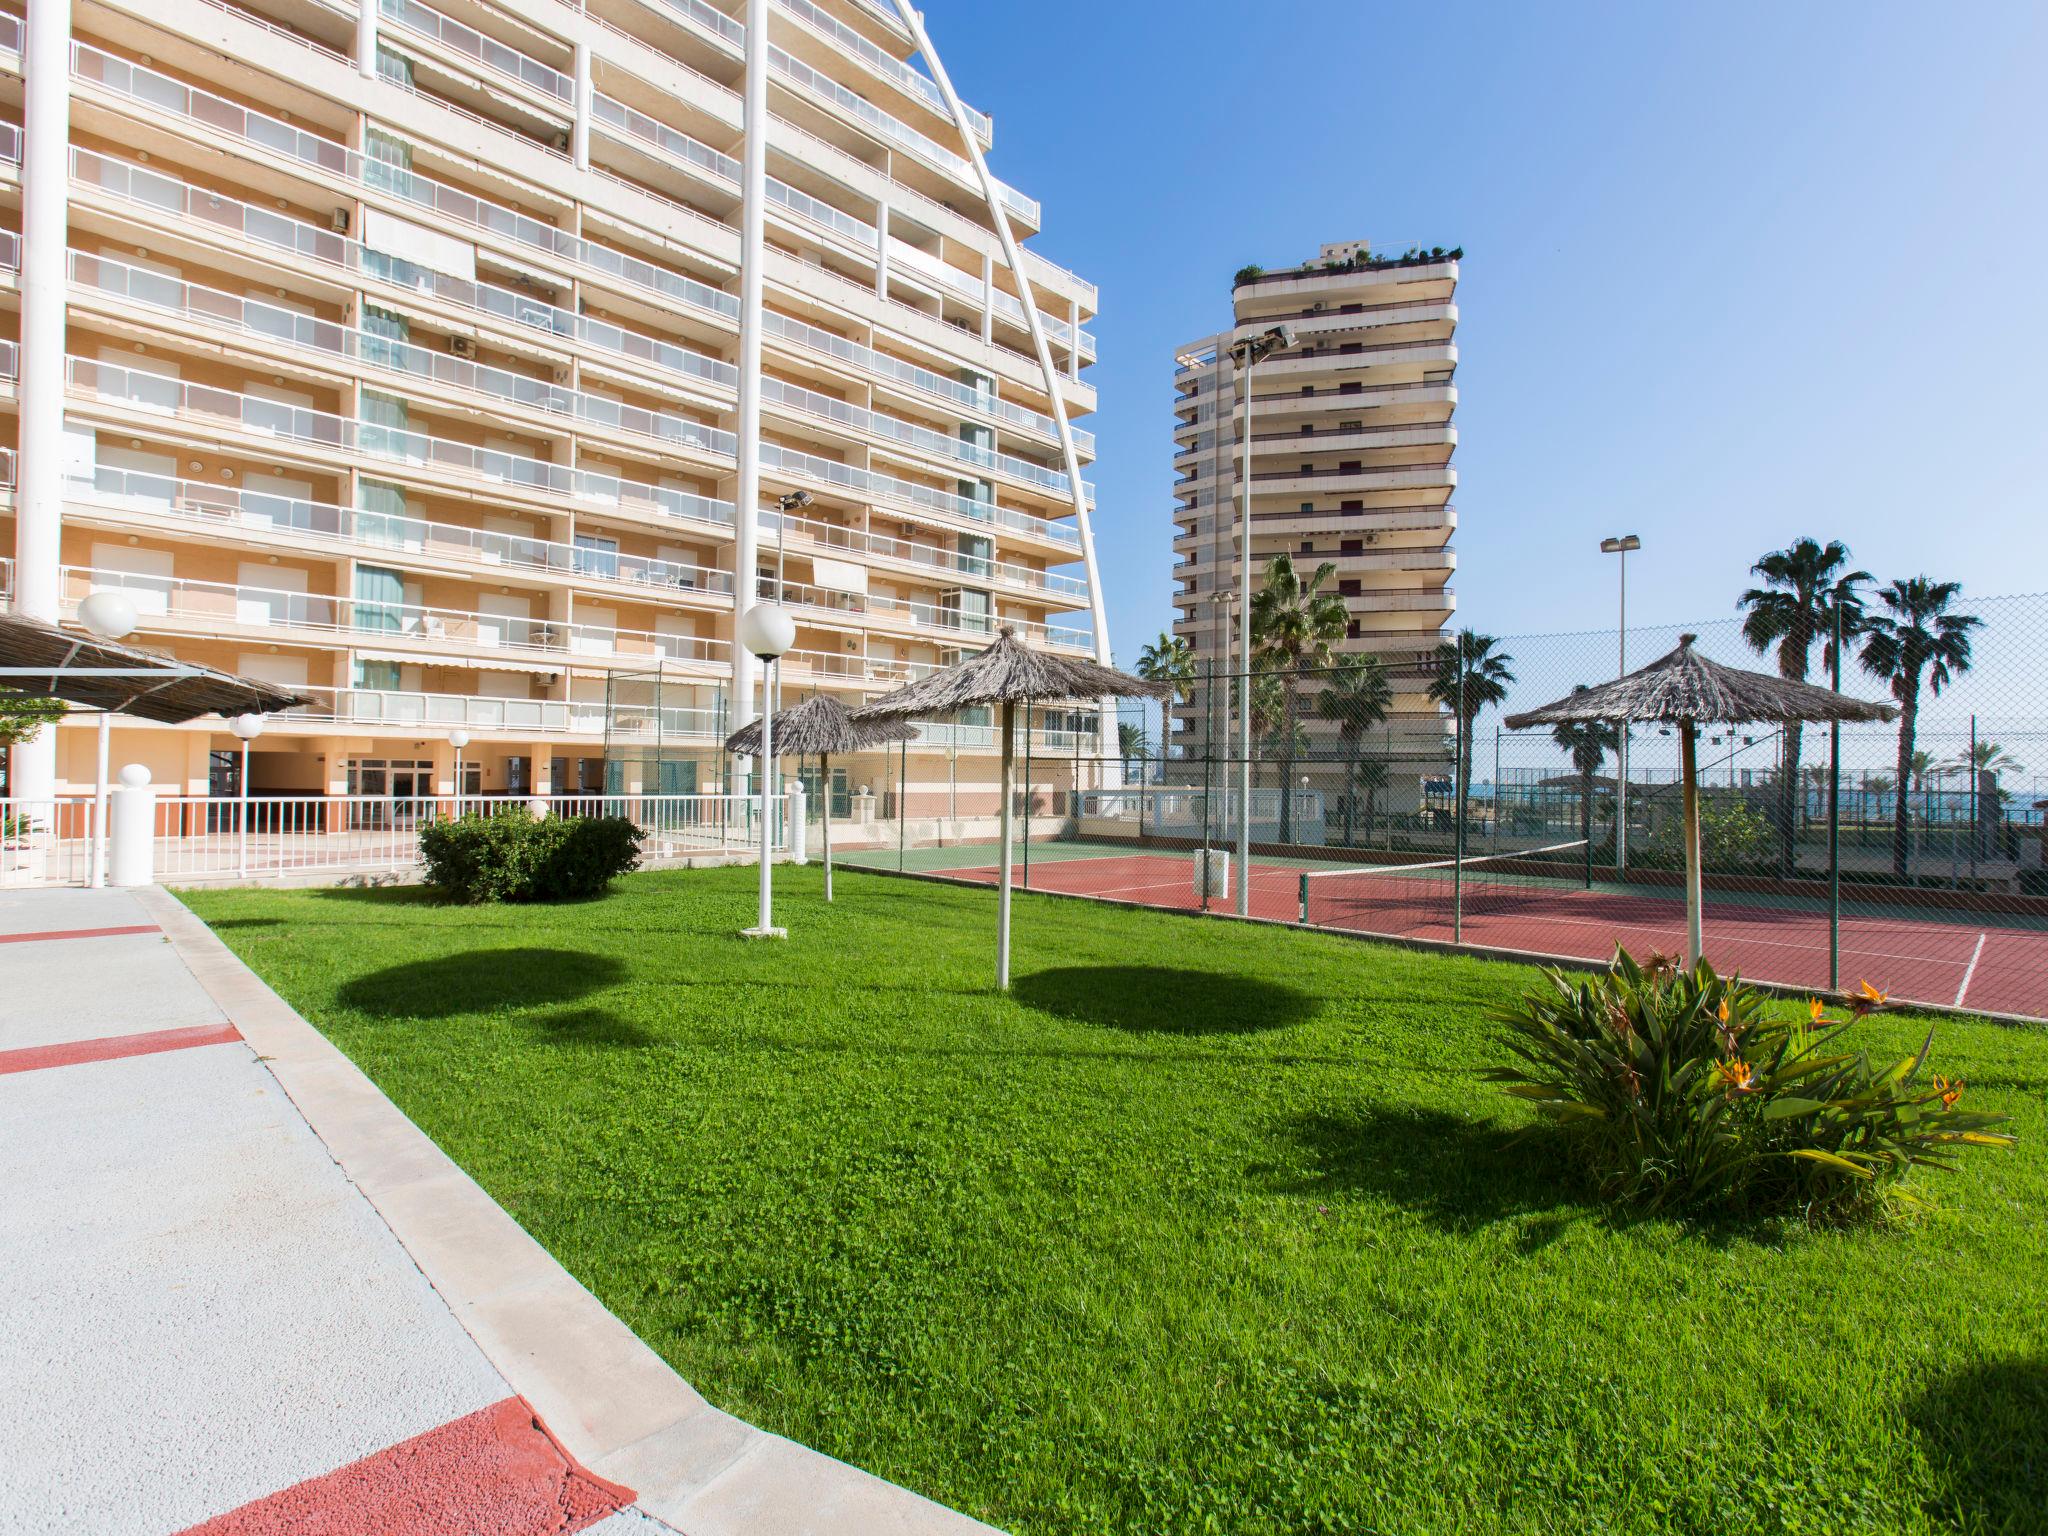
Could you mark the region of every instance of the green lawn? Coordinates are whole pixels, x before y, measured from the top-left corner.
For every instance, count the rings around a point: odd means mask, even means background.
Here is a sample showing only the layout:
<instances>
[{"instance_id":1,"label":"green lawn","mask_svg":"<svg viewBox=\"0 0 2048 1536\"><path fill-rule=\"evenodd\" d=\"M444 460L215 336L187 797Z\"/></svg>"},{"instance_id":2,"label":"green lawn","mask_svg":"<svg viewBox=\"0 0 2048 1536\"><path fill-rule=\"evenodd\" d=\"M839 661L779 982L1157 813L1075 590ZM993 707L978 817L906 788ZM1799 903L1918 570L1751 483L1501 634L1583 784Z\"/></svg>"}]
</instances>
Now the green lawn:
<instances>
[{"instance_id":1,"label":"green lawn","mask_svg":"<svg viewBox=\"0 0 2048 1536\"><path fill-rule=\"evenodd\" d=\"M991 996L994 893L842 871L829 909L815 868L777 874L787 945L744 943L755 876L746 869L635 875L603 902L546 909L450 909L414 892L210 892L186 899L587 1285L719 1406L1011 1529L1034 1532L1794 1532L2048 1529L2048 1033L1958 1021L1937 1026L1936 1063L1968 1078L1971 1102L2010 1112L2023 1143L1936 1183L1943 1209L1917 1226L1866 1233L1761 1232L1607 1221L1576 1198L1543 1144L1503 1145L1522 1115L1478 1074L1500 1058L1481 1015L1534 973L1303 933L1020 896L1014 997ZM1861 1026L1875 1047L1904 1055L1926 1026L1884 1017Z\"/></svg>"}]
</instances>

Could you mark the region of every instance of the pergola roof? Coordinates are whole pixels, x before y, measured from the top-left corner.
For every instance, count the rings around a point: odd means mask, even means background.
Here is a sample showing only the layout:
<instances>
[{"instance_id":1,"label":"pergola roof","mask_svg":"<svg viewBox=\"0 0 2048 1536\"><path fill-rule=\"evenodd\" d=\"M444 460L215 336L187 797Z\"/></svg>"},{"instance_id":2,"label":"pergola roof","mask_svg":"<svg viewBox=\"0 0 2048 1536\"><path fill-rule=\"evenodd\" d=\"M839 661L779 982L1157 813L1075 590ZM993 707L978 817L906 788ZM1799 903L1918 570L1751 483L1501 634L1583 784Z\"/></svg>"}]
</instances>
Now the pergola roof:
<instances>
[{"instance_id":1,"label":"pergola roof","mask_svg":"<svg viewBox=\"0 0 2048 1536\"><path fill-rule=\"evenodd\" d=\"M270 684L246 679L153 652L75 632L19 614L0 614L0 672L0 688L35 697L53 697L94 710L122 713L133 718L175 724L212 714L271 713L309 702L306 698Z\"/></svg>"}]
</instances>

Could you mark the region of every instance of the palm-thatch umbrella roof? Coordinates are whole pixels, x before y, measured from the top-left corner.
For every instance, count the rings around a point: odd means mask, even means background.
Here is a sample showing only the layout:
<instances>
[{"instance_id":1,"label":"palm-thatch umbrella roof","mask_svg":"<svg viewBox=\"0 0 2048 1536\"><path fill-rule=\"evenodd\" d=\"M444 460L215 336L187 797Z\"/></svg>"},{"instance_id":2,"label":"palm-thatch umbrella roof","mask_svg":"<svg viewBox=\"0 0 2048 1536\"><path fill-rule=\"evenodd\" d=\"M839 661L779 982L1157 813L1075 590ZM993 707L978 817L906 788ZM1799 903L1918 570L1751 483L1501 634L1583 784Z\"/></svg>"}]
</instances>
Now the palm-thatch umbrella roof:
<instances>
[{"instance_id":1,"label":"palm-thatch umbrella roof","mask_svg":"<svg viewBox=\"0 0 2048 1536\"><path fill-rule=\"evenodd\" d=\"M1538 709L1507 716L1508 729L1589 721L1663 721L1679 726L1685 824L1688 964L1699 960L1703 913L1695 727L1710 724L1889 721L1897 716L1894 706L1861 700L1810 684L1713 663L1695 651L1696 635L1685 634L1676 650L1615 682L1575 690L1570 696Z\"/></svg>"},{"instance_id":2,"label":"palm-thatch umbrella roof","mask_svg":"<svg viewBox=\"0 0 2048 1536\"><path fill-rule=\"evenodd\" d=\"M831 755L868 749L915 738L916 729L901 719L856 720L839 700L824 694L815 694L794 707L774 713L768 735L769 745L778 756L819 756L822 768ZM763 744L764 722L758 719L732 733L725 741L726 750L741 756L760 756ZM822 836L825 899L832 902L831 795L828 781L823 795Z\"/></svg>"},{"instance_id":3,"label":"palm-thatch umbrella roof","mask_svg":"<svg viewBox=\"0 0 2048 1536\"><path fill-rule=\"evenodd\" d=\"M1173 692L1171 683L1149 681L1093 662L1058 656L1026 647L1007 624L985 650L879 698L855 713L856 720L947 715L971 705L1002 705L997 971L998 989L1007 990L1009 973L1015 708L1019 704L1126 697L1166 698Z\"/></svg>"},{"instance_id":4,"label":"palm-thatch umbrella roof","mask_svg":"<svg viewBox=\"0 0 2048 1536\"><path fill-rule=\"evenodd\" d=\"M1098 699L1109 697L1166 698L1172 691L1172 683L1151 681L1083 659L1058 656L1025 646L1007 624L986 649L884 696L853 712L857 720L950 714L964 707L984 704Z\"/></svg>"},{"instance_id":5,"label":"palm-thatch umbrella roof","mask_svg":"<svg viewBox=\"0 0 2048 1536\"><path fill-rule=\"evenodd\" d=\"M1868 702L1783 677L1724 666L1700 655L1694 648L1697 637L1687 633L1675 651L1615 682L1583 688L1552 704L1508 717L1505 723L1511 731L1546 724L1616 720L1736 724L1756 722L1854 722L1891 721L1898 711L1891 705Z\"/></svg>"},{"instance_id":6,"label":"palm-thatch umbrella roof","mask_svg":"<svg viewBox=\"0 0 2048 1536\"><path fill-rule=\"evenodd\" d=\"M803 702L774 714L770 738L777 755L802 756L809 755L826 756L865 750L915 737L915 728L895 718L857 719L837 698L817 693ZM763 723L759 718L729 735L724 744L727 751L742 756L759 756L762 746Z\"/></svg>"}]
</instances>

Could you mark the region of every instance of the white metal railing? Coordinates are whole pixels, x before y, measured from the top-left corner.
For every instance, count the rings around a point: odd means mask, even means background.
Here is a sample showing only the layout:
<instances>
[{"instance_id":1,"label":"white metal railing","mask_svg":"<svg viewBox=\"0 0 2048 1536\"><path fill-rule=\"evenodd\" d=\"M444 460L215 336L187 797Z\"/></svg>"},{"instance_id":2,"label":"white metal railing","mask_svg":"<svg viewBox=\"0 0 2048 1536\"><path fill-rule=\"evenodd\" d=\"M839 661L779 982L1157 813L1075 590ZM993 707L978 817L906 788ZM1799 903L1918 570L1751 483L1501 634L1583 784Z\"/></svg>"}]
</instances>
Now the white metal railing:
<instances>
[{"instance_id":1,"label":"white metal railing","mask_svg":"<svg viewBox=\"0 0 2048 1536\"><path fill-rule=\"evenodd\" d=\"M12 230L0 230L0 270L18 273L20 269L20 237Z\"/></svg>"},{"instance_id":2,"label":"white metal railing","mask_svg":"<svg viewBox=\"0 0 2048 1536\"><path fill-rule=\"evenodd\" d=\"M633 821L643 832L642 858L712 855L743 857L758 850L759 804L753 797L723 794L411 796L349 794L299 798L257 797L160 796L156 802L155 870L162 883L236 879L261 880L359 872L409 873L420 865L419 835L422 828L461 815L492 816L520 810L552 816L619 816ZM771 836L780 850L786 833L786 802L771 797Z\"/></svg>"},{"instance_id":3,"label":"white metal railing","mask_svg":"<svg viewBox=\"0 0 2048 1536\"><path fill-rule=\"evenodd\" d=\"M934 80L903 61L877 47L870 40L806 0L777 0L778 6L796 16L874 72L893 81L919 97L940 114L949 112L943 94ZM987 114L967 105L964 110L984 148L993 146L993 122Z\"/></svg>"},{"instance_id":4,"label":"white metal railing","mask_svg":"<svg viewBox=\"0 0 2048 1536\"><path fill-rule=\"evenodd\" d=\"M660 589L731 593L732 573L714 568L344 506L312 500L99 465L90 478L74 476L67 481L67 496L220 528L277 532L384 552L392 551L472 561L488 566L543 570Z\"/></svg>"},{"instance_id":5,"label":"white metal railing","mask_svg":"<svg viewBox=\"0 0 2048 1536\"><path fill-rule=\"evenodd\" d=\"M18 53L22 50L23 32L23 22L21 17L10 13L0 13L0 50Z\"/></svg>"},{"instance_id":6,"label":"white metal railing","mask_svg":"<svg viewBox=\"0 0 2048 1536\"><path fill-rule=\"evenodd\" d=\"M880 136L948 174L963 185L978 191L980 183L971 162L964 156L946 148L842 84L771 44L768 50L770 67L797 85L840 108ZM1039 202L998 181L997 194L1004 205L1036 228L1042 220Z\"/></svg>"},{"instance_id":7,"label":"white metal railing","mask_svg":"<svg viewBox=\"0 0 2048 1536\"><path fill-rule=\"evenodd\" d=\"M134 602L144 631L193 625L209 632L229 626L245 629L286 629L359 636L369 643L420 640L481 650L722 664L730 658L730 641L621 628L613 624L496 615L373 598L315 593L76 566L60 567L61 599L70 610L94 590L120 590ZM443 664L461 665L451 656Z\"/></svg>"},{"instance_id":8,"label":"white metal railing","mask_svg":"<svg viewBox=\"0 0 2048 1536\"><path fill-rule=\"evenodd\" d=\"M792 515L786 517L774 508L761 511L759 525L765 537L772 539L784 534L792 541L912 563L946 574L995 581L1085 601L1088 589L1084 579L884 535L824 523Z\"/></svg>"},{"instance_id":9,"label":"white metal railing","mask_svg":"<svg viewBox=\"0 0 2048 1536\"><path fill-rule=\"evenodd\" d=\"M1001 289L991 287L978 276L956 266L931 253L890 236L889 257L891 264L921 273L947 287L974 304L991 306L997 315L1028 329L1028 321L1022 301ZM1071 346L1077 334L1068 321L1040 309L1040 318L1049 336ZM1081 352L1092 358L1096 353L1096 337L1084 329L1078 333Z\"/></svg>"},{"instance_id":10,"label":"white metal railing","mask_svg":"<svg viewBox=\"0 0 2048 1536\"><path fill-rule=\"evenodd\" d=\"M10 122L0 122L0 161L19 166L22 162L23 153L22 144L22 131L21 126Z\"/></svg>"},{"instance_id":11,"label":"white metal railing","mask_svg":"<svg viewBox=\"0 0 2048 1536\"><path fill-rule=\"evenodd\" d=\"M996 522L1042 539L1078 547L1079 537L1077 528L932 487L861 469L773 443L762 444L761 465L848 489L866 495L983 522Z\"/></svg>"}]
</instances>

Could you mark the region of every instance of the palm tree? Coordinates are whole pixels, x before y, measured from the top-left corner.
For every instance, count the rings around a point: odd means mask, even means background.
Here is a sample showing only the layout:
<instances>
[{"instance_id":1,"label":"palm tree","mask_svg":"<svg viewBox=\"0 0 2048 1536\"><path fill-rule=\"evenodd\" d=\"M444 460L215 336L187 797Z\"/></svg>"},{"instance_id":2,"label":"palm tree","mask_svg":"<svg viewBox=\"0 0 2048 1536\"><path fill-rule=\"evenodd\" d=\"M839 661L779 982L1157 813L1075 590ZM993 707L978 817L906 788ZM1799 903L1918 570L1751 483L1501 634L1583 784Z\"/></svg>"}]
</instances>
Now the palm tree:
<instances>
[{"instance_id":1,"label":"palm tree","mask_svg":"<svg viewBox=\"0 0 2048 1536\"><path fill-rule=\"evenodd\" d=\"M1341 595L1321 588L1337 572L1335 562L1321 562L1306 582L1301 580L1289 555L1275 555L1267 566L1263 586L1253 599L1251 621L1254 661L1280 677L1284 729L1282 735L1283 772L1279 836L1282 843L1291 841L1293 764L1299 748L1296 725L1297 697L1293 684L1300 671L1329 665L1335 642L1344 636L1350 619Z\"/></svg>"},{"instance_id":2,"label":"palm tree","mask_svg":"<svg viewBox=\"0 0 2048 1536\"><path fill-rule=\"evenodd\" d=\"M1195 655L1187 640L1162 631L1154 641L1148 643L1141 649L1136 668L1137 675L1149 681L1170 683L1174 688L1177 702L1185 702L1192 694L1197 675Z\"/></svg>"},{"instance_id":3,"label":"palm tree","mask_svg":"<svg viewBox=\"0 0 2048 1536\"><path fill-rule=\"evenodd\" d=\"M1365 731L1385 720L1392 706L1392 687L1382 660L1373 654L1357 654L1340 659L1332 676L1315 699L1317 716L1336 725L1345 762L1357 763L1359 743ZM1347 835L1349 816L1347 795ZM1384 783L1383 765L1380 783Z\"/></svg>"},{"instance_id":4,"label":"palm tree","mask_svg":"<svg viewBox=\"0 0 2048 1536\"><path fill-rule=\"evenodd\" d=\"M1146 733L1143 725L1130 721L1121 721L1118 726L1120 756L1123 760L1124 769L1127 775L1131 760L1143 760L1147 753Z\"/></svg>"},{"instance_id":5,"label":"palm tree","mask_svg":"<svg viewBox=\"0 0 2048 1536\"><path fill-rule=\"evenodd\" d=\"M1562 722L1552 729L1553 741L1568 752L1580 778L1582 838L1590 845L1592 836L1592 815L1596 776L1607 754L1619 750L1619 729L1613 722ZM1574 693L1586 692L1586 684L1574 687Z\"/></svg>"},{"instance_id":6,"label":"palm tree","mask_svg":"<svg viewBox=\"0 0 2048 1536\"><path fill-rule=\"evenodd\" d=\"M1365 795L1365 828L1367 846L1371 846L1371 840L1376 819L1376 804L1379 793L1386 787L1389 778L1387 762L1382 758L1361 758L1353 764L1352 777L1357 787Z\"/></svg>"},{"instance_id":7,"label":"palm tree","mask_svg":"<svg viewBox=\"0 0 2048 1536\"><path fill-rule=\"evenodd\" d=\"M1972 658L1972 632L1982 626L1980 618L1950 611L1962 590L1959 582L1937 582L1921 576L1890 582L1876 593L1885 612L1866 617L1860 661L1868 672L1887 683L1900 708L1896 784L1909 781L1916 742L1917 720L1923 681L1937 698L1954 676L1969 669ZM1907 876L1909 853L1909 797L1902 793L1894 799L1893 874L1902 880Z\"/></svg>"},{"instance_id":8,"label":"palm tree","mask_svg":"<svg viewBox=\"0 0 2048 1536\"><path fill-rule=\"evenodd\" d=\"M1495 649L1499 641L1468 629L1460 631L1455 641L1441 642L1434 651L1436 674L1428 689L1429 699L1451 712L1458 723L1459 755L1456 790L1460 815L1470 788L1474 720L1484 708L1502 703L1515 676L1510 667L1514 657Z\"/></svg>"},{"instance_id":9,"label":"palm tree","mask_svg":"<svg viewBox=\"0 0 2048 1536\"><path fill-rule=\"evenodd\" d=\"M1846 569L1851 553L1844 543L1801 538L1787 548L1766 553L1751 569L1764 583L1744 592L1736 605L1747 612L1742 626L1744 638L1761 656L1776 646L1779 675L1794 681L1806 681L1815 639L1823 641L1823 666L1834 666L1833 636L1838 613L1845 638L1857 632L1863 612L1859 588L1873 579L1866 571ZM1789 876L1796 865L1802 727L1794 721L1785 726L1786 769L1781 778L1777 815L1782 848L1782 869Z\"/></svg>"}]
</instances>

